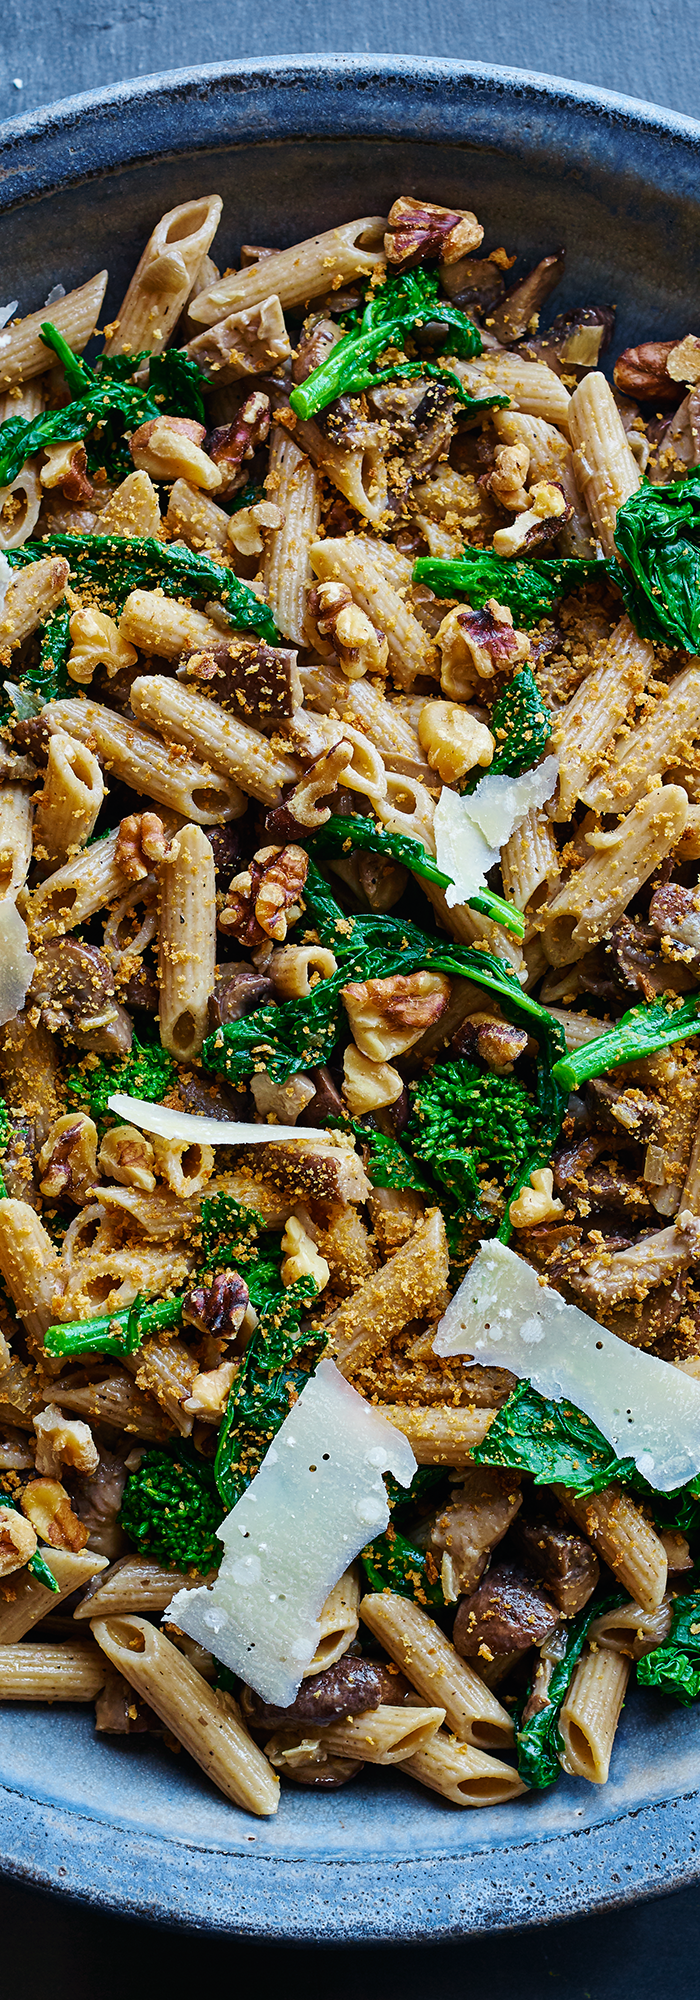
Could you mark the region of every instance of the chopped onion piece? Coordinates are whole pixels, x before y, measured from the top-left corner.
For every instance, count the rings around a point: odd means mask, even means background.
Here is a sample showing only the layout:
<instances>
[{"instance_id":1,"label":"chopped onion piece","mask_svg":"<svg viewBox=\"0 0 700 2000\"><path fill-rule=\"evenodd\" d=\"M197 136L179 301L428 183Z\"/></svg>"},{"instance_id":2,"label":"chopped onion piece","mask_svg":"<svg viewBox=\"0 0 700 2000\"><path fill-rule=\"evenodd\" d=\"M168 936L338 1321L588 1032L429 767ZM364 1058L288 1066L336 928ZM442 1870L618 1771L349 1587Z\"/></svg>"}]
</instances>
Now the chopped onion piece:
<instances>
[{"instance_id":1,"label":"chopped onion piece","mask_svg":"<svg viewBox=\"0 0 700 2000\"><path fill-rule=\"evenodd\" d=\"M243 1121L225 1121L185 1113L168 1106L155 1104L117 1092L108 1099L108 1108L132 1125L161 1137L190 1144L199 1143L211 1145L256 1144L278 1141L322 1139L325 1144L332 1143L335 1135L321 1128L259 1124Z\"/></svg>"},{"instance_id":2,"label":"chopped onion piece","mask_svg":"<svg viewBox=\"0 0 700 2000\"><path fill-rule=\"evenodd\" d=\"M403 1486L409 1485L417 1466L408 1441L355 1392L331 1361L322 1361L275 1437L255 1478L216 1532L226 1551L214 1585L177 1593L166 1616L235 1672L267 1702L290 1706L320 1639L319 1615L331 1589L367 1542L387 1528L390 1513L381 1472L389 1469Z\"/></svg>"},{"instance_id":3,"label":"chopped onion piece","mask_svg":"<svg viewBox=\"0 0 700 2000\"><path fill-rule=\"evenodd\" d=\"M438 1326L433 1349L440 1356L466 1354L479 1364L500 1366L529 1381L540 1394L555 1401L567 1399L595 1423L619 1457L630 1457L649 1484L661 1492L671 1492L700 1473L700 1384L672 1365L623 1341L539 1280L533 1268L494 1238L483 1245Z\"/></svg>"},{"instance_id":4,"label":"chopped onion piece","mask_svg":"<svg viewBox=\"0 0 700 2000\"><path fill-rule=\"evenodd\" d=\"M8 896L0 900L0 1027L12 1020L23 1008L36 966L36 961L29 951L27 927L17 910L14 901Z\"/></svg>"}]
</instances>

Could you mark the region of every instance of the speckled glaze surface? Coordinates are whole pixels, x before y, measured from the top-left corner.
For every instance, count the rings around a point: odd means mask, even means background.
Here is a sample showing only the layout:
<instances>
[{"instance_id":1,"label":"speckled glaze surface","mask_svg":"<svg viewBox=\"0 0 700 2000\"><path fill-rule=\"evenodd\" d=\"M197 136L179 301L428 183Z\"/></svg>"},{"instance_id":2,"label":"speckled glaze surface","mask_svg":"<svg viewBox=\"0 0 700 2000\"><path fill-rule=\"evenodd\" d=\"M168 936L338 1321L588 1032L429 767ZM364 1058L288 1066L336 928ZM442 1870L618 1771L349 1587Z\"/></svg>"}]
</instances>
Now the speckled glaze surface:
<instances>
[{"instance_id":1,"label":"speckled glaze surface","mask_svg":"<svg viewBox=\"0 0 700 2000\"><path fill-rule=\"evenodd\" d=\"M380 212L399 190L477 209L488 242L539 254L567 244L568 274L557 301L617 302L619 346L697 323L700 219L700 125L630 100L519 72L413 59L348 57L214 66L146 79L70 101L0 128L1 295L35 311L55 283L79 284L105 261L111 269L105 316L115 311L145 239L164 208L216 188L226 201L216 258L234 265L240 240L282 244L344 218ZM330 1797L287 1788L274 1822L254 1821L228 1805L193 1766L145 1740L95 1739L91 1712L6 1706L0 1713L0 1867L24 1880L133 1916L271 1940L357 1941L424 1940L548 1922L682 1886L700 1876L696 1834L700 1796L700 1715L636 1693L625 1706L608 1786L601 1790L564 1778L554 1791L494 1810L458 1812L398 1775L365 1774L346 1791Z\"/></svg>"}]
</instances>

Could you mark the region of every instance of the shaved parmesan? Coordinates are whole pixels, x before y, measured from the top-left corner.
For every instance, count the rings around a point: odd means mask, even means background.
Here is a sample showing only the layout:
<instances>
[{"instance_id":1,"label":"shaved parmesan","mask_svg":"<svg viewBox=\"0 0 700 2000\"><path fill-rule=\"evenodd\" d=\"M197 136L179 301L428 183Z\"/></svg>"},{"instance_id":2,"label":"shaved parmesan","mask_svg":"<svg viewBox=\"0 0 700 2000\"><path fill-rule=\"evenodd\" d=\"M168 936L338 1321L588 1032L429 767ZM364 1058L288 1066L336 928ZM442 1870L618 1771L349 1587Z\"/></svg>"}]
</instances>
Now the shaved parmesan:
<instances>
[{"instance_id":1,"label":"shaved parmesan","mask_svg":"<svg viewBox=\"0 0 700 2000\"><path fill-rule=\"evenodd\" d=\"M555 1401L569 1399L597 1425L619 1457L630 1457L649 1484L663 1493L672 1491L700 1473L700 1382L619 1338L540 1281L535 1271L504 1245L493 1239L483 1245L437 1328L433 1351L442 1356L465 1354L480 1364L503 1366L528 1381L544 1396Z\"/></svg>"},{"instance_id":2,"label":"shaved parmesan","mask_svg":"<svg viewBox=\"0 0 700 2000\"><path fill-rule=\"evenodd\" d=\"M217 1531L226 1552L214 1585L178 1593L168 1608L167 1618L236 1672L268 1702L289 1707L322 1636L318 1617L332 1588L367 1541L386 1529L390 1517L382 1473L389 1469L403 1486L409 1485L417 1465L408 1441L358 1395L330 1361L322 1361L275 1437L257 1475Z\"/></svg>"},{"instance_id":3,"label":"shaved parmesan","mask_svg":"<svg viewBox=\"0 0 700 2000\"><path fill-rule=\"evenodd\" d=\"M211 1145L258 1144L280 1141L322 1139L326 1145L333 1142L333 1134L322 1128L304 1127L302 1134L295 1126L272 1125L220 1120L185 1113L164 1105L159 1105L118 1093L108 1099L108 1107L128 1123L161 1137L189 1144L198 1143Z\"/></svg>"},{"instance_id":4,"label":"shaved parmesan","mask_svg":"<svg viewBox=\"0 0 700 2000\"><path fill-rule=\"evenodd\" d=\"M14 1018L23 1007L36 966L36 961L29 951L27 927L17 910L14 901L9 897L0 900L0 1027Z\"/></svg>"},{"instance_id":5,"label":"shaved parmesan","mask_svg":"<svg viewBox=\"0 0 700 2000\"><path fill-rule=\"evenodd\" d=\"M483 777L472 796L461 796L444 786L435 812L434 827L438 867L452 878L452 887L446 890L446 901L449 908L462 903L486 886L487 871L499 860L500 851L531 809L542 805L552 796L558 773L558 760L551 755L534 769L517 778L499 774Z\"/></svg>"}]
</instances>

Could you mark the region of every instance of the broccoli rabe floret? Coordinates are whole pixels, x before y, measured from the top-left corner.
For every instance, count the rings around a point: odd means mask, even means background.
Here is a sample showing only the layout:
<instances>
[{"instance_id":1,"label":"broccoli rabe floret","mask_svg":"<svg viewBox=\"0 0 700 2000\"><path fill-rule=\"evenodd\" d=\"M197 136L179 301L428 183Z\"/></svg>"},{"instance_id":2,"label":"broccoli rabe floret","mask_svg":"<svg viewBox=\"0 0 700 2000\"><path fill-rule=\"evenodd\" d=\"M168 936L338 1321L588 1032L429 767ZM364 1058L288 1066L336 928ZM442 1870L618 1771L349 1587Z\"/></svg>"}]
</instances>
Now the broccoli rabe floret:
<instances>
[{"instance_id":1,"label":"broccoli rabe floret","mask_svg":"<svg viewBox=\"0 0 700 2000\"><path fill-rule=\"evenodd\" d=\"M467 1059L460 1059L436 1067L419 1083L415 1091L412 1114L407 1133L415 1153L439 1169L457 1155L463 1160L467 1152L476 1161L500 1168L510 1182L538 1136L541 1125L541 1112L525 1086L515 1077L501 1077L481 1071Z\"/></svg>"},{"instance_id":2,"label":"broccoli rabe floret","mask_svg":"<svg viewBox=\"0 0 700 2000\"><path fill-rule=\"evenodd\" d=\"M543 753L552 730L552 718L543 701L531 668L525 665L515 675L494 704L491 721L496 747L488 775L502 773L517 776L530 769Z\"/></svg>"},{"instance_id":3,"label":"broccoli rabe floret","mask_svg":"<svg viewBox=\"0 0 700 2000\"><path fill-rule=\"evenodd\" d=\"M83 1057L66 1078L67 1095L96 1120L105 1116L110 1095L121 1093L155 1103L162 1102L175 1077L176 1067L174 1060L159 1043L142 1044L134 1033L129 1055L113 1058L90 1055Z\"/></svg>"},{"instance_id":4,"label":"broccoli rabe floret","mask_svg":"<svg viewBox=\"0 0 700 2000\"><path fill-rule=\"evenodd\" d=\"M128 1478L125 1488L120 1517L122 1525L139 1549L169 1566L206 1572L218 1566L223 1551L215 1532L223 1517L224 1510L218 1494L212 1465L198 1456L191 1445L183 1442L170 1451L156 1449L147 1451L138 1470Z\"/></svg>"}]
</instances>

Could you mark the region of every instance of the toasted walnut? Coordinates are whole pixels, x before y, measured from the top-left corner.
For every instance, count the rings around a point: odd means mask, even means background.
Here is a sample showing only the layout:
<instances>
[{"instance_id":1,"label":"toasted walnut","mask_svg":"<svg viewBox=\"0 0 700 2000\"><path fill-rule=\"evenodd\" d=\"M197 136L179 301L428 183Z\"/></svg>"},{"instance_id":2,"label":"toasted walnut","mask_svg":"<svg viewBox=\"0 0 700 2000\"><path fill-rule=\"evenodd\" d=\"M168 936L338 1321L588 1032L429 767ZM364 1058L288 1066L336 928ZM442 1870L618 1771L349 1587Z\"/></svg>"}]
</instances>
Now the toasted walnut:
<instances>
[{"instance_id":1,"label":"toasted walnut","mask_svg":"<svg viewBox=\"0 0 700 2000\"><path fill-rule=\"evenodd\" d=\"M130 437L130 448L135 467L160 480L186 479L189 484L206 491L218 490L222 484L221 474L209 455L201 447L206 434L204 426L192 420L163 416L139 427Z\"/></svg>"},{"instance_id":2,"label":"toasted walnut","mask_svg":"<svg viewBox=\"0 0 700 2000\"><path fill-rule=\"evenodd\" d=\"M35 1553L37 1548L37 1537L30 1522L8 1505L0 1504L0 1577L11 1574L25 1565Z\"/></svg>"},{"instance_id":3,"label":"toasted walnut","mask_svg":"<svg viewBox=\"0 0 700 2000\"><path fill-rule=\"evenodd\" d=\"M196 1142L164 1138L154 1135L153 1144L156 1168L172 1192L184 1199L201 1192L211 1178L215 1164L214 1150L209 1146Z\"/></svg>"},{"instance_id":4,"label":"toasted walnut","mask_svg":"<svg viewBox=\"0 0 700 2000\"><path fill-rule=\"evenodd\" d=\"M528 1044L527 1032L496 1016L483 1013L476 1013L467 1017L453 1038L450 1050L461 1055L474 1051L492 1072L504 1074L511 1071L515 1060L524 1053Z\"/></svg>"},{"instance_id":5,"label":"toasted walnut","mask_svg":"<svg viewBox=\"0 0 700 2000\"><path fill-rule=\"evenodd\" d=\"M49 1404L32 1419L37 1439L36 1472L52 1479L59 1477L64 1464L84 1475L91 1476L96 1472L99 1464L99 1452L88 1424L69 1416L55 1404Z\"/></svg>"},{"instance_id":6,"label":"toasted walnut","mask_svg":"<svg viewBox=\"0 0 700 2000\"><path fill-rule=\"evenodd\" d=\"M527 634L514 629L511 610L491 598L481 610L453 609L443 620L437 634L437 643L442 654L441 685L446 694L457 700L465 700L478 689L480 681L492 678L496 673L513 669L520 660L529 658L530 642Z\"/></svg>"},{"instance_id":7,"label":"toasted walnut","mask_svg":"<svg viewBox=\"0 0 700 2000\"><path fill-rule=\"evenodd\" d=\"M85 1547L89 1531L73 1512L67 1492L57 1479L37 1478L28 1482L22 1493L20 1505L23 1513L30 1522L40 1540L52 1546L71 1549L76 1552Z\"/></svg>"},{"instance_id":8,"label":"toasted walnut","mask_svg":"<svg viewBox=\"0 0 700 2000\"><path fill-rule=\"evenodd\" d=\"M104 666L110 678L136 664L139 654L121 635L115 621L108 615L91 606L75 611L70 620L71 651L67 660L68 676L81 685L89 685L98 666Z\"/></svg>"},{"instance_id":9,"label":"toasted walnut","mask_svg":"<svg viewBox=\"0 0 700 2000\"><path fill-rule=\"evenodd\" d=\"M388 642L385 635L354 602L347 585L328 579L313 586L308 595L308 612L320 635L332 637L342 669L349 680L359 679L367 673L382 673L386 671L388 659Z\"/></svg>"},{"instance_id":10,"label":"toasted walnut","mask_svg":"<svg viewBox=\"0 0 700 2000\"><path fill-rule=\"evenodd\" d=\"M249 1296L247 1284L237 1272L226 1271L218 1274L209 1286L196 1286L186 1293L183 1303L183 1317L189 1323L221 1340L233 1338L240 1330L249 1308Z\"/></svg>"},{"instance_id":11,"label":"toasted walnut","mask_svg":"<svg viewBox=\"0 0 700 2000\"><path fill-rule=\"evenodd\" d=\"M132 882L142 881L151 873L154 866L166 861L174 861L180 852L177 838L171 839L166 835L162 820L152 810L128 815L120 822L115 857L117 867Z\"/></svg>"},{"instance_id":12,"label":"toasted walnut","mask_svg":"<svg viewBox=\"0 0 700 2000\"><path fill-rule=\"evenodd\" d=\"M618 359L613 372L616 387L624 394L639 400L676 404L679 396L678 383L671 378L667 368L668 357L681 345L678 341L669 340L643 343L636 347L625 350Z\"/></svg>"},{"instance_id":13,"label":"toasted walnut","mask_svg":"<svg viewBox=\"0 0 700 2000\"><path fill-rule=\"evenodd\" d=\"M449 265L477 249L483 240L483 229L472 212L450 210L441 206L407 197L399 197L393 204L388 216L389 228L383 240L388 262L393 266L407 269L427 259L438 258Z\"/></svg>"},{"instance_id":14,"label":"toasted walnut","mask_svg":"<svg viewBox=\"0 0 700 2000\"><path fill-rule=\"evenodd\" d=\"M40 484L47 489L61 488L64 498L75 506L92 498L94 489L87 475L87 457L84 443L72 441L47 446L45 462L40 471Z\"/></svg>"},{"instance_id":15,"label":"toasted walnut","mask_svg":"<svg viewBox=\"0 0 700 2000\"><path fill-rule=\"evenodd\" d=\"M281 1243L283 1258L281 1273L283 1285L290 1286L305 1277L312 1277L321 1292L328 1283L330 1276L329 1264L318 1252L315 1244L299 1219L291 1214L286 1223Z\"/></svg>"},{"instance_id":16,"label":"toasted walnut","mask_svg":"<svg viewBox=\"0 0 700 2000\"><path fill-rule=\"evenodd\" d=\"M192 1383L190 1393L185 1399L182 1406L185 1412L206 1421L217 1422L223 1415L231 1388L241 1365L235 1361L224 1361L215 1369L197 1374Z\"/></svg>"},{"instance_id":17,"label":"toasted walnut","mask_svg":"<svg viewBox=\"0 0 700 2000\"><path fill-rule=\"evenodd\" d=\"M550 539L553 533L557 532L571 516L572 510L560 486L548 481L538 481L528 492L526 510L519 513L509 526L496 530L493 539L493 552L502 557L511 557Z\"/></svg>"},{"instance_id":18,"label":"toasted walnut","mask_svg":"<svg viewBox=\"0 0 700 2000\"><path fill-rule=\"evenodd\" d=\"M99 1166L103 1174L120 1185L137 1188L149 1194L155 1190L156 1182L153 1166L155 1157L153 1147L145 1134L128 1125L112 1127L106 1134L101 1144L98 1159Z\"/></svg>"},{"instance_id":19,"label":"toasted walnut","mask_svg":"<svg viewBox=\"0 0 700 2000\"><path fill-rule=\"evenodd\" d=\"M514 1228L525 1228L562 1217L564 1213L563 1203L553 1198L553 1172L549 1169L534 1169L531 1175L529 1185L522 1190L510 1208L510 1218Z\"/></svg>"},{"instance_id":20,"label":"toasted walnut","mask_svg":"<svg viewBox=\"0 0 700 2000\"><path fill-rule=\"evenodd\" d=\"M85 1112L59 1116L53 1124L39 1154L40 1191L47 1199L56 1200L67 1197L80 1204L89 1199L96 1176L97 1129L92 1119Z\"/></svg>"},{"instance_id":21,"label":"toasted walnut","mask_svg":"<svg viewBox=\"0 0 700 2000\"><path fill-rule=\"evenodd\" d=\"M358 1117L396 1102L401 1095L403 1087L403 1078L389 1063L374 1061L364 1054L351 1042L344 1052L343 1064L344 1070L343 1093L352 1115Z\"/></svg>"},{"instance_id":22,"label":"toasted walnut","mask_svg":"<svg viewBox=\"0 0 700 2000\"><path fill-rule=\"evenodd\" d=\"M262 1073L251 1077L251 1088L257 1110L262 1118L271 1119L281 1125L294 1124L315 1095L315 1086L309 1077L297 1074L284 1083L276 1083L266 1074Z\"/></svg>"},{"instance_id":23,"label":"toasted walnut","mask_svg":"<svg viewBox=\"0 0 700 2000\"><path fill-rule=\"evenodd\" d=\"M385 979L375 979L347 984L342 994L355 1042L361 1053L378 1062L386 1061L410 1048L427 1028L439 1019L448 1004L450 989L449 981L443 974L420 971L407 976L397 974Z\"/></svg>"},{"instance_id":24,"label":"toasted walnut","mask_svg":"<svg viewBox=\"0 0 700 2000\"><path fill-rule=\"evenodd\" d=\"M524 442L517 442L511 445L501 445L496 448L494 456L494 468L488 478L487 484L497 502L510 511L523 512L529 504L525 486L530 464L530 450Z\"/></svg>"},{"instance_id":25,"label":"toasted walnut","mask_svg":"<svg viewBox=\"0 0 700 2000\"><path fill-rule=\"evenodd\" d=\"M308 871L308 855L299 847L290 845L285 847L272 846L258 850L249 869L234 879L219 917L220 928L251 948L264 942L266 937L279 944L285 941L290 923L297 921L301 913L298 902Z\"/></svg>"},{"instance_id":26,"label":"toasted walnut","mask_svg":"<svg viewBox=\"0 0 700 2000\"><path fill-rule=\"evenodd\" d=\"M257 389L248 396L234 422L215 429L208 435L206 449L211 459L219 471L221 482L221 497L225 497L246 482L242 469L244 462L252 458L256 449L266 441L270 426L270 399Z\"/></svg>"},{"instance_id":27,"label":"toasted walnut","mask_svg":"<svg viewBox=\"0 0 700 2000\"><path fill-rule=\"evenodd\" d=\"M419 741L426 753L429 766L437 771L443 783L450 785L477 766L488 766L493 758L495 743L491 731L466 709L457 704L437 700L426 703L420 713L418 724Z\"/></svg>"},{"instance_id":28,"label":"toasted walnut","mask_svg":"<svg viewBox=\"0 0 700 2000\"><path fill-rule=\"evenodd\" d=\"M284 814L285 824L291 830L298 825L300 829L314 829L324 824L330 817L331 809L328 799L346 784L353 759L353 745L345 738L327 750L313 762L281 808L274 809L267 822L270 831L274 830L275 824Z\"/></svg>"},{"instance_id":29,"label":"toasted walnut","mask_svg":"<svg viewBox=\"0 0 700 2000\"><path fill-rule=\"evenodd\" d=\"M672 348L667 360L667 374L674 383L680 383L688 387L694 387L700 380L700 340L697 336L689 334L676 346Z\"/></svg>"},{"instance_id":30,"label":"toasted walnut","mask_svg":"<svg viewBox=\"0 0 700 2000\"><path fill-rule=\"evenodd\" d=\"M229 539L240 553L248 555L257 555L262 553L264 546L263 531L279 528L284 520L280 510L272 501L262 500L247 508L242 508L232 515L227 531Z\"/></svg>"}]
</instances>

